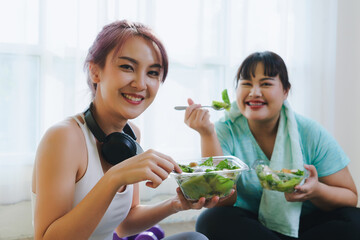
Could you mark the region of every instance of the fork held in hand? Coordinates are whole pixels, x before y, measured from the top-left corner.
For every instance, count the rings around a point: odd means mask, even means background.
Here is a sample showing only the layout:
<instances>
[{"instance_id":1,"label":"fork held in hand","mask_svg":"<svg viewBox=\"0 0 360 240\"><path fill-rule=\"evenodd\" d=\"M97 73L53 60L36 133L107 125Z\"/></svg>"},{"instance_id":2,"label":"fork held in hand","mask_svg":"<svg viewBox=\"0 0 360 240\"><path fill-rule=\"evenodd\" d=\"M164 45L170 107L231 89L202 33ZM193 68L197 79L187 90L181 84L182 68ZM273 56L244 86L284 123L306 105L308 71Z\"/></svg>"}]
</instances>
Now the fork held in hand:
<instances>
[{"instance_id":1,"label":"fork held in hand","mask_svg":"<svg viewBox=\"0 0 360 240\"><path fill-rule=\"evenodd\" d=\"M174 106L175 110L187 110L185 109L189 106L175 106L175 108ZM224 108L216 108L213 106L201 106L201 108L211 108L215 110L221 110Z\"/></svg>"}]
</instances>

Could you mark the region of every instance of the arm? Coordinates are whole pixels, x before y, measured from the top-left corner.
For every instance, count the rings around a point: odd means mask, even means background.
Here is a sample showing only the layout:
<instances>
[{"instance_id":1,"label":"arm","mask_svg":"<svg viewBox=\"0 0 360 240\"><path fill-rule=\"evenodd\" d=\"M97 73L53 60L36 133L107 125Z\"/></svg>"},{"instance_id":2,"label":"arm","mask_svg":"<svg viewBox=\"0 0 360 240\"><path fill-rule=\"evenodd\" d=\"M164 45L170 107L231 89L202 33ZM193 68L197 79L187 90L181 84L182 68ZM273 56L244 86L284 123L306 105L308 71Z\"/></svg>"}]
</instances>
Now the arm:
<instances>
[{"instance_id":1,"label":"arm","mask_svg":"<svg viewBox=\"0 0 360 240\"><path fill-rule=\"evenodd\" d=\"M192 99L188 99L189 107L186 109L184 122L191 128L198 132L199 132L201 140L201 151L203 157L218 156L224 155L213 124L210 120L209 110L201 108L201 105L193 103ZM215 206L232 206L236 201L237 195L235 188L232 193L228 197L221 199L212 200L214 204L205 207L209 208Z\"/></svg>"},{"instance_id":2,"label":"arm","mask_svg":"<svg viewBox=\"0 0 360 240\"><path fill-rule=\"evenodd\" d=\"M158 186L162 181L166 179L171 171L182 171L170 157L152 150L150 150L144 153L124 161L110 168L93 188L78 205L72 208L76 181L83 177L80 173L82 166L85 160L85 167L87 162L87 152L83 136L81 131L74 122L73 127L68 124L52 128L44 137L39 146L36 159L36 189L37 199L35 211L35 239L88 239L102 218L113 198L115 194L121 186L137 183L141 181L147 181L147 186L154 188Z\"/></svg>"},{"instance_id":3,"label":"arm","mask_svg":"<svg viewBox=\"0 0 360 240\"><path fill-rule=\"evenodd\" d=\"M290 201L302 201L309 200L316 206L325 211L330 211L339 207L352 206L356 206L358 197L356 188L350 173L347 167L343 167L348 164L349 160L341 148L332 135L327 132L320 124L311 120L298 116L298 123L307 131L300 131L301 137L305 147L307 148L305 157L311 160L312 165L303 165L309 172L309 177L303 186L296 186L300 191L296 194L290 194ZM331 175L325 174L330 171ZM318 173L322 176L323 177L318 177Z\"/></svg>"},{"instance_id":4,"label":"arm","mask_svg":"<svg viewBox=\"0 0 360 240\"><path fill-rule=\"evenodd\" d=\"M161 203L151 206L140 205L139 194L139 185L135 183L134 187L133 200L131 208L129 213L125 220L117 227L116 231L119 237L123 237L133 235L151 227L166 217L172 214L177 212L171 205L171 201L167 200Z\"/></svg>"},{"instance_id":5,"label":"arm","mask_svg":"<svg viewBox=\"0 0 360 240\"><path fill-rule=\"evenodd\" d=\"M198 202L191 202L186 200L179 187L176 189L177 193L175 197L161 202L154 205L141 205L139 198L139 188L138 184L134 184L134 189L132 206L128 215L126 219L117 227L116 231L118 236L122 237L126 236L133 235L151 227L155 224L167 217L177 212L186 210L191 209L200 209L204 207L210 208L215 206L219 202L219 197L213 197L210 201L206 202L204 198L200 198ZM135 125L131 124L131 125L137 136L137 141L140 142L140 131Z\"/></svg>"},{"instance_id":6,"label":"arm","mask_svg":"<svg viewBox=\"0 0 360 240\"><path fill-rule=\"evenodd\" d=\"M176 212L178 212L169 206L169 201L165 201L154 206L153 207L149 206L140 205L139 188L139 183L134 184L134 185L132 206L126 219L117 227L116 231L118 236L122 237L126 236L133 235L151 227L166 217ZM128 122L137 136L137 142L140 143L141 137L141 133L139 129L134 123Z\"/></svg>"},{"instance_id":7,"label":"arm","mask_svg":"<svg viewBox=\"0 0 360 240\"><path fill-rule=\"evenodd\" d=\"M294 188L298 191L294 193L286 193L285 196L287 200L292 202L297 201L302 201L309 200L316 206L325 211L330 211L337 208L350 206L351 207L356 207L358 199L356 187L354 183L350 173L347 167L335 173L325 177L318 178L316 168L312 165L305 165L305 168L310 171L310 176L302 186L297 186Z\"/></svg>"},{"instance_id":8,"label":"arm","mask_svg":"<svg viewBox=\"0 0 360 240\"><path fill-rule=\"evenodd\" d=\"M36 171L35 182L37 198L35 210L35 239L88 239L101 219L116 191L115 186L110 184L110 178L106 177L102 178L90 193L76 207L72 209L76 180L80 178L79 174L81 167L81 161L86 159L86 147L82 138L82 134L76 124L70 121L66 121L50 129L45 135L39 145L36 157Z\"/></svg>"},{"instance_id":9,"label":"arm","mask_svg":"<svg viewBox=\"0 0 360 240\"><path fill-rule=\"evenodd\" d=\"M175 197L161 202L154 205L139 205L139 188L137 187L137 191L134 187L134 195L133 204L131 209L126 219L117 227L116 231L119 237L133 235L151 227L156 224L163 219L177 212L192 209L200 209L204 207L209 208L213 208L219 201L219 196L214 197L208 202L206 202L204 197L200 198L198 202L191 202L186 200L179 187L176 189L177 193Z\"/></svg>"},{"instance_id":10,"label":"arm","mask_svg":"<svg viewBox=\"0 0 360 240\"><path fill-rule=\"evenodd\" d=\"M201 148L202 156L205 157L215 156L219 156L223 155L221 147L215 131L214 124L210 121L210 117L209 110L201 108L201 105L195 104L190 98L188 100L189 107L186 109L184 121L188 126L198 132L199 132L201 139Z\"/></svg>"}]
</instances>

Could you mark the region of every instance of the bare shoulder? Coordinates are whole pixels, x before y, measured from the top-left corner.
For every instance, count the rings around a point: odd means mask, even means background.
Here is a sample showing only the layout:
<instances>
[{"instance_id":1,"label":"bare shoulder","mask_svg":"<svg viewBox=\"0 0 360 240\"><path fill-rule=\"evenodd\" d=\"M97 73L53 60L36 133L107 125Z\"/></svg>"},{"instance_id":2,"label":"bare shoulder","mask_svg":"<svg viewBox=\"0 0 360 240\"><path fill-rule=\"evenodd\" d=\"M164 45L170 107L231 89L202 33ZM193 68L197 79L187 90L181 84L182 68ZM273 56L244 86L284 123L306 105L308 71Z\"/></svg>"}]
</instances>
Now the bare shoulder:
<instances>
[{"instance_id":1,"label":"bare shoulder","mask_svg":"<svg viewBox=\"0 0 360 240\"><path fill-rule=\"evenodd\" d=\"M71 148L75 148L79 146L75 146L83 141L83 135L81 130L79 126L75 120L71 118L68 118L54 125L47 130L42 139L39 145L39 150L46 150L41 147L61 148L65 151L68 147Z\"/></svg>"},{"instance_id":2,"label":"bare shoulder","mask_svg":"<svg viewBox=\"0 0 360 240\"><path fill-rule=\"evenodd\" d=\"M141 137L141 133L139 127L135 124L132 122L128 121L129 126L130 125L134 132L137 138L137 142L140 142Z\"/></svg>"},{"instance_id":3,"label":"bare shoulder","mask_svg":"<svg viewBox=\"0 0 360 240\"><path fill-rule=\"evenodd\" d=\"M47 130L40 143L37 150L34 171L32 187L34 193L36 193L35 222L35 232L39 234L39 232L45 232L48 226L63 216L72 209L74 198L76 181L83 166L87 165L87 153L85 139L81 129L76 121L72 118L68 118L54 125Z\"/></svg>"},{"instance_id":4,"label":"bare shoulder","mask_svg":"<svg viewBox=\"0 0 360 240\"><path fill-rule=\"evenodd\" d=\"M36 171L42 170L41 169L50 173L54 171L60 172L62 169L72 176L77 177L79 171L86 162L87 156L87 151L84 136L77 122L72 118L68 118L54 125L47 130L39 144L36 156Z\"/></svg>"}]
</instances>

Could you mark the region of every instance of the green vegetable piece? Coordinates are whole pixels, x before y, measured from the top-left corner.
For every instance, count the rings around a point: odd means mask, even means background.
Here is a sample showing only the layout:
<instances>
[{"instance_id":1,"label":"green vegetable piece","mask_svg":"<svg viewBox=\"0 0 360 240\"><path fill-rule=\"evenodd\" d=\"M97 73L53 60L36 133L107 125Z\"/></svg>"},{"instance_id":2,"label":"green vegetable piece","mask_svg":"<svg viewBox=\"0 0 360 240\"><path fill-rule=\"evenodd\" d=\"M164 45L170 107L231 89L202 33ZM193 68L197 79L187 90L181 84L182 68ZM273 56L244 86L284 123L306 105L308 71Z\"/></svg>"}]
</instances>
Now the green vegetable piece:
<instances>
[{"instance_id":1,"label":"green vegetable piece","mask_svg":"<svg viewBox=\"0 0 360 240\"><path fill-rule=\"evenodd\" d=\"M222 195L229 193L233 187L234 183L233 181L220 175L216 174L214 175L211 176L213 177L208 178L209 184L211 187L213 192L221 196Z\"/></svg>"},{"instance_id":2,"label":"green vegetable piece","mask_svg":"<svg viewBox=\"0 0 360 240\"><path fill-rule=\"evenodd\" d=\"M213 165L213 158L211 157L210 156L207 160L200 164L200 166L207 166L212 167Z\"/></svg>"},{"instance_id":3,"label":"green vegetable piece","mask_svg":"<svg viewBox=\"0 0 360 240\"><path fill-rule=\"evenodd\" d=\"M215 169L217 170L230 169L233 167L231 166L230 166L227 159L223 159L225 160L220 161L218 165L217 165Z\"/></svg>"},{"instance_id":4,"label":"green vegetable piece","mask_svg":"<svg viewBox=\"0 0 360 240\"><path fill-rule=\"evenodd\" d=\"M215 109L219 110L223 108L228 111L230 110L231 106L231 105L227 91L227 89L224 89L222 92L222 96L223 102L219 101L212 101L212 105Z\"/></svg>"},{"instance_id":5,"label":"green vegetable piece","mask_svg":"<svg viewBox=\"0 0 360 240\"><path fill-rule=\"evenodd\" d=\"M276 187L276 190L283 192L292 192L294 191L294 187L300 183L302 179L299 177L295 177L287 181L279 183Z\"/></svg>"},{"instance_id":6,"label":"green vegetable piece","mask_svg":"<svg viewBox=\"0 0 360 240\"><path fill-rule=\"evenodd\" d=\"M283 192L293 192L296 185L300 184L303 179L305 172L301 170L298 170L294 173L287 173L280 171L273 171L268 168L265 170L266 166L264 165L258 165L255 170L258 177L263 188Z\"/></svg>"},{"instance_id":7,"label":"green vegetable piece","mask_svg":"<svg viewBox=\"0 0 360 240\"><path fill-rule=\"evenodd\" d=\"M292 173L292 174L300 176L304 176L304 174L305 172L301 170L297 170L297 172Z\"/></svg>"},{"instance_id":8,"label":"green vegetable piece","mask_svg":"<svg viewBox=\"0 0 360 240\"><path fill-rule=\"evenodd\" d=\"M223 108L227 110L230 110L231 106L231 104L226 103L218 101L212 101L212 105L215 109L219 110Z\"/></svg>"},{"instance_id":9,"label":"green vegetable piece","mask_svg":"<svg viewBox=\"0 0 360 240\"><path fill-rule=\"evenodd\" d=\"M185 195L186 195L191 199L196 200L200 198L201 197L206 197L212 190L210 186L206 180L203 175L199 176L195 176L184 182L180 185Z\"/></svg>"},{"instance_id":10,"label":"green vegetable piece","mask_svg":"<svg viewBox=\"0 0 360 240\"><path fill-rule=\"evenodd\" d=\"M234 165L235 166L231 166L229 163L228 159L223 159L225 160L220 161L218 165L217 165L215 169L216 171L221 170L227 169L228 170L239 169L239 167Z\"/></svg>"},{"instance_id":11,"label":"green vegetable piece","mask_svg":"<svg viewBox=\"0 0 360 240\"><path fill-rule=\"evenodd\" d=\"M224 102L225 103L226 103L230 105L231 104L229 98L228 94L227 89L224 89L222 93L222 98Z\"/></svg>"},{"instance_id":12,"label":"green vegetable piece","mask_svg":"<svg viewBox=\"0 0 360 240\"><path fill-rule=\"evenodd\" d=\"M219 110L223 108L228 107L228 104L223 102L217 101L212 101L212 105L215 109Z\"/></svg>"},{"instance_id":13,"label":"green vegetable piece","mask_svg":"<svg viewBox=\"0 0 360 240\"><path fill-rule=\"evenodd\" d=\"M260 180L265 180L266 174L264 172L264 165L257 165L255 170L256 170L257 175Z\"/></svg>"},{"instance_id":14,"label":"green vegetable piece","mask_svg":"<svg viewBox=\"0 0 360 240\"><path fill-rule=\"evenodd\" d=\"M281 181L273 175L271 174L267 175L266 174L265 181L267 182L268 186L272 187L276 186L281 183Z\"/></svg>"},{"instance_id":15,"label":"green vegetable piece","mask_svg":"<svg viewBox=\"0 0 360 240\"><path fill-rule=\"evenodd\" d=\"M206 181L209 182L214 178L216 178L214 177L219 174L214 173L208 173L203 175Z\"/></svg>"},{"instance_id":16,"label":"green vegetable piece","mask_svg":"<svg viewBox=\"0 0 360 240\"><path fill-rule=\"evenodd\" d=\"M179 166L182 170L183 172L190 173L194 172L194 170L190 167L186 165L183 165L179 164Z\"/></svg>"}]
</instances>

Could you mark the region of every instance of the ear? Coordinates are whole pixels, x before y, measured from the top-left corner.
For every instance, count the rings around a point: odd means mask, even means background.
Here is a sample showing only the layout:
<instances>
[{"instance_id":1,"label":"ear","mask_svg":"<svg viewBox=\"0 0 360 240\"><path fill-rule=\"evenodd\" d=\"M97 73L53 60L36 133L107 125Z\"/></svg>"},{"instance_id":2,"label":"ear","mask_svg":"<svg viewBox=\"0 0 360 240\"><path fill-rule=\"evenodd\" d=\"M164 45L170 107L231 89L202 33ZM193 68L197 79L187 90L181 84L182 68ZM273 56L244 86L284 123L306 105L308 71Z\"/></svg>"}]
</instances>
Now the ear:
<instances>
[{"instance_id":1,"label":"ear","mask_svg":"<svg viewBox=\"0 0 360 240\"><path fill-rule=\"evenodd\" d=\"M90 63L89 66L89 72L91 79L93 83L99 83L100 81L100 69L98 65L93 63Z\"/></svg>"},{"instance_id":2,"label":"ear","mask_svg":"<svg viewBox=\"0 0 360 240\"><path fill-rule=\"evenodd\" d=\"M285 90L284 88L284 101L287 99L290 89Z\"/></svg>"}]
</instances>

